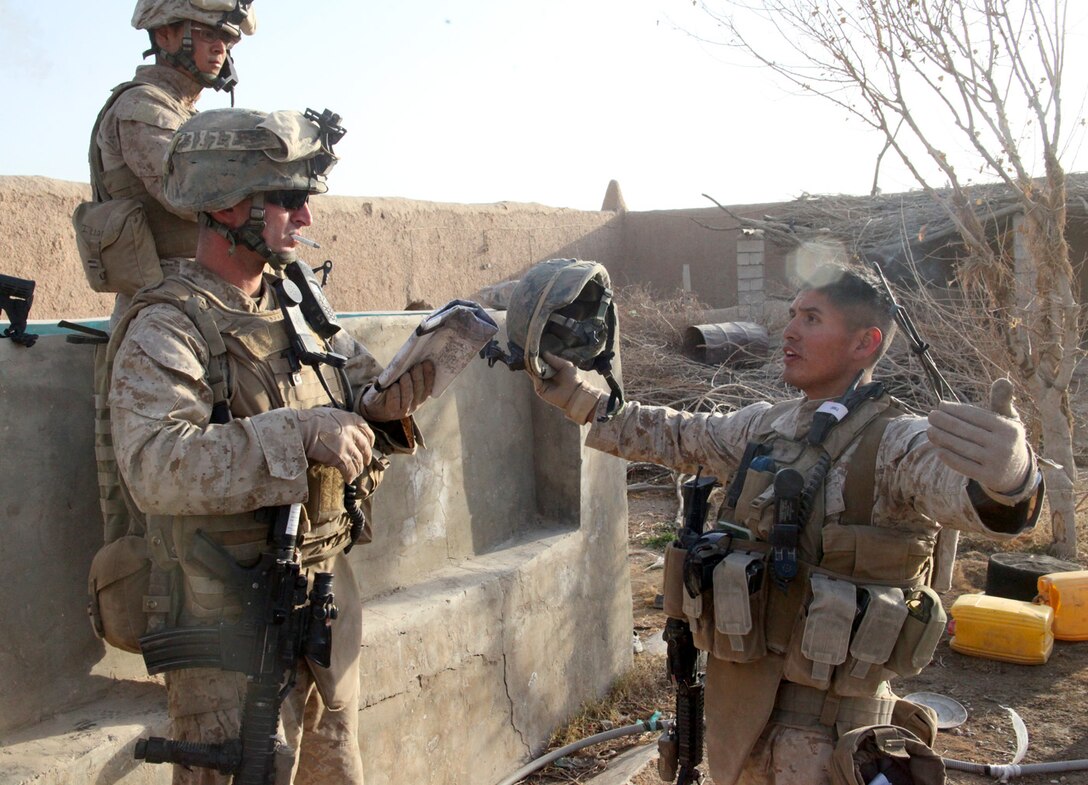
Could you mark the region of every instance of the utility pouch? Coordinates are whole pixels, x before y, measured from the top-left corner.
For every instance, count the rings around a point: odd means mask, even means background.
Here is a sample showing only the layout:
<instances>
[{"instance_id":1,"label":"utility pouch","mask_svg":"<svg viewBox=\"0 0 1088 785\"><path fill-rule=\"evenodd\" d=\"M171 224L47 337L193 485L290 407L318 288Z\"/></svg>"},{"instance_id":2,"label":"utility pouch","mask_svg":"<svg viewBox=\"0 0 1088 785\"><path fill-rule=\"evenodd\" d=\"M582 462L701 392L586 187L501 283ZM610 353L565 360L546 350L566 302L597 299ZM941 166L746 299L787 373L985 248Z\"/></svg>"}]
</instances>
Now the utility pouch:
<instances>
[{"instance_id":1,"label":"utility pouch","mask_svg":"<svg viewBox=\"0 0 1088 785\"><path fill-rule=\"evenodd\" d=\"M886 674L884 667L896 643L908 612L903 592L899 587L868 585L859 587L859 598L864 598L864 603L858 602L859 615L849 649L849 656L845 664L835 671L835 694L847 696L868 696L876 694L880 683L885 680Z\"/></svg>"},{"instance_id":2,"label":"utility pouch","mask_svg":"<svg viewBox=\"0 0 1088 785\"><path fill-rule=\"evenodd\" d=\"M812 574L809 583L811 598L807 603L802 603L787 652L784 674L788 681L823 690L829 688L834 668L847 660L851 631L856 611L856 588L852 583L820 574Z\"/></svg>"},{"instance_id":3,"label":"utility pouch","mask_svg":"<svg viewBox=\"0 0 1088 785\"><path fill-rule=\"evenodd\" d=\"M713 655L719 659L739 663L750 662L766 655L766 646L764 630L764 616L768 581L766 577L766 553L732 551L713 570L714 621L715 629Z\"/></svg>"},{"instance_id":4,"label":"utility pouch","mask_svg":"<svg viewBox=\"0 0 1088 785\"><path fill-rule=\"evenodd\" d=\"M95 292L113 292L133 295L141 288L158 283L164 278L153 234L142 203L135 199L119 199L102 202L84 202L78 205L73 214L72 223L75 230L77 247L88 283Z\"/></svg>"},{"instance_id":5,"label":"utility pouch","mask_svg":"<svg viewBox=\"0 0 1088 785\"><path fill-rule=\"evenodd\" d=\"M848 732L839 739L833 752L829 771L831 785L868 785L873 782L906 783L913 785L943 785L946 781L944 762L930 747L909 730L893 725L868 725Z\"/></svg>"},{"instance_id":6,"label":"utility pouch","mask_svg":"<svg viewBox=\"0 0 1088 785\"><path fill-rule=\"evenodd\" d=\"M920 583L929 568L935 537L920 533L913 534L867 525L852 525L830 524L823 527L821 533L823 554L819 567L847 577L859 583L909 584L913 582Z\"/></svg>"},{"instance_id":7,"label":"utility pouch","mask_svg":"<svg viewBox=\"0 0 1088 785\"><path fill-rule=\"evenodd\" d=\"M683 578L684 566L687 550L678 546L674 543L670 543L666 547L664 558L663 597L663 609L667 617L684 620L685 616L683 602L685 591Z\"/></svg>"},{"instance_id":8,"label":"utility pouch","mask_svg":"<svg viewBox=\"0 0 1088 785\"><path fill-rule=\"evenodd\" d=\"M145 538L137 535L125 535L101 547L93 558L88 577L88 611L95 634L114 647L133 653L140 653L139 638L147 632L148 617L145 613L145 600L149 594L151 563Z\"/></svg>"},{"instance_id":9,"label":"utility pouch","mask_svg":"<svg viewBox=\"0 0 1088 785\"><path fill-rule=\"evenodd\" d=\"M910 731L928 746L934 747L938 732L938 719L935 709L900 698L897 698L894 704L890 724Z\"/></svg>"},{"instance_id":10,"label":"utility pouch","mask_svg":"<svg viewBox=\"0 0 1088 785\"><path fill-rule=\"evenodd\" d=\"M936 592L926 585L906 591L905 598L906 616L897 639L885 667L901 676L912 676L917 674L929 664L947 624L947 615Z\"/></svg>"},{"instance_id":11,"label":"utility pouch","mask_svg":"<svg viewBox=\"0 0 1088 785\"><path fill-rule=\"evenodd\" d=\"M749 467L736 509L737 523L756 533L759 539L768 539L773 521L774 504L773 483L775 472Z\"/></svg>"}]
</instances>

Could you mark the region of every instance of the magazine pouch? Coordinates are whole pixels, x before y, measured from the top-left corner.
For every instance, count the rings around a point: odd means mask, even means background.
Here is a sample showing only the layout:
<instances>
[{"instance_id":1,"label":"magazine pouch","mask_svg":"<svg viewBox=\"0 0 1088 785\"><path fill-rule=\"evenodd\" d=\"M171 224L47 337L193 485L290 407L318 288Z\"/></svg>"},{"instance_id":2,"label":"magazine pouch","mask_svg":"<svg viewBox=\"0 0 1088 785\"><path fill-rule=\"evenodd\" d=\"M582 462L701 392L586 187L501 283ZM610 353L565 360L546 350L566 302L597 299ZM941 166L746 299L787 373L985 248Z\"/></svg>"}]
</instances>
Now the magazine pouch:
<instances>
[{"instance_id":1,"label":"magazine pouch","mask_svg":"<svg viewBox=\"0 0 1088 785\"><path fill-rule=\"evenodd\" d=\"M748 662L766 656L764 617L767 590L766 553L737 550L728 554L713 570L714 621L715 629L713 651L714 657L733 662Z\"/></svg>"},{"instance_id":2,"label":"magazine pouch","mask_svg":"<svg viewBox=\"0 0 1088 785\"><path fill-rule=\"evenodd\" d=\"M802 606L797 616L785 663L785 678L791 682L824 690L829 687L834 669L846 661L849 651L851 631L857 607L856 587L852 583L820 574L812 574L809 581L810 600Z\"/></svg>"},{"instance_id":3,"label":"magazine pouch","mask_svg":"<svg viewBox=\"0 0 1088 785\"><path fill-rule=\"evenodd\" d=\"M840 695L851 696L868 696L876 694L887 675L883 666L888 660L895 645L908 612L902 589L890 586L865 585L858 587L857 614L847 662L835 671L835 692Z\"/></svg>"},{"instance_id":4,"label":"magazine pouch","mask_svg":"<svg viewBox=\"0 0 1088 785\"><path fill-rule=\"evenodd\" d=\"M916 675L929 664L947 625L947 615L936 592L928 586L920 586L905 592L905 605L907 612L899 635L885 667L901 676L907 677Z\"/></svg>"}]
</instances>

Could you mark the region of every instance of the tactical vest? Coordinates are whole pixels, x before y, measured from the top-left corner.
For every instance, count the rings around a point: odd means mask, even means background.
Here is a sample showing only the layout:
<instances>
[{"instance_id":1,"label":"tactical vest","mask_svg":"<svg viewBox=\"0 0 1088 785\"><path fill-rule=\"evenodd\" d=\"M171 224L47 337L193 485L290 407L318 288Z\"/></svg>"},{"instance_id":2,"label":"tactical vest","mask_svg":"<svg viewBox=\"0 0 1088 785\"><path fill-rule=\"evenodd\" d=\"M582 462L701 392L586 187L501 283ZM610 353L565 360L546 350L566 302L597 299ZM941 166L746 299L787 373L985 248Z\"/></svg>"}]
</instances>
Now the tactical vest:
<instances>
[{"instance_id":1,"label":"tactical vest","mask_svg":"<svg viewBox=\"0 0 1088 785\"><path fill-rule=\"evenodd\" d=\"M157 254L160 258L192 258L196 254L197 224L173 214L148 192L142 180L125 165L104 172L101 151L97 143L98 132L105 115L125 91L137 87L155 94L159 99L171 104L178 104L177 100L161 88L144 82L128 81L116 87L100 112L92 129L89 156L93 197L97 202L127 199L132 199L141 203L154 241ZM183 114L179 106L178 115Z\"/></svg>"},{"instance_id":2,"label":"tactical vest","mask_svg":"<svg viewBox=\"0 0 1088 785\"><path fill-rule=\"evenodd\" d=\"M927 585L933 572L934 534L870 526L876 449L889 420L905 413L902 405L883 392L858 402L817 447L805 439L787 439L772 428L775 420L798 405L789 401L770 407L754 425L752 440L724 503L717 530L707 534L688 551L671 545L666 553L665 612L688 621L696 646L729 663L753 663L771 654L785 657L784 679L797 685L851 697L875 696L890 676L916 674L929 660L945 624L938 596ZM776 572L776 516L775 475L783 469L796 469L812 488L806 499L805 521L795 540L796 575L787 581ZM835 499L837 510L826 511L825 478L852 449L842 500ZM868 482L867 496L849 476L859 474Z\"/></svg>"},{"instance_id":3,"label":"tactical vest","mask_svg":"<svg viewBox=\"0 0 1088 785\"><path fill-rule=\"evenodd\" d=\"M184 312L197 328L208 347L210 358L205 377L213 392L213 406L228 406L232 417L243 418L276 408L308 409L331 402L315 370L305 365L293 372L285 355L291 344L279 311L249 312L234 310L184 279L171 277L157 286L141 291L111 336L96 396L99 409L96 449L101 487L115 490L103 498L107 541L143 539L154 567L143 601L143 611L151 616L150 629L183 617L184 624L204 623L235 616L240 609L214 573L193 554L195 532L203 531L244 566L256 560L264 545L269 525L256 511L227 515L185 516L142 515L131 499L118 472L110 434L108 390L113 363L128 327L139 311L150 305L169 304ZM351 543L351 522L344 509L344 483L338 470L313 464L307 469L308 499L302 509L299 525L299 547L304 568L343 551ZM360 542L370 541L371 495L381 480L388 462L375 456L360 482L361 503L368 522ZM178 595L169 582L176 578L180 566L186 581L184 608L178 605ZM326 379L334 393L341 386L338 377Z\"/></svg>"}]
</instances>

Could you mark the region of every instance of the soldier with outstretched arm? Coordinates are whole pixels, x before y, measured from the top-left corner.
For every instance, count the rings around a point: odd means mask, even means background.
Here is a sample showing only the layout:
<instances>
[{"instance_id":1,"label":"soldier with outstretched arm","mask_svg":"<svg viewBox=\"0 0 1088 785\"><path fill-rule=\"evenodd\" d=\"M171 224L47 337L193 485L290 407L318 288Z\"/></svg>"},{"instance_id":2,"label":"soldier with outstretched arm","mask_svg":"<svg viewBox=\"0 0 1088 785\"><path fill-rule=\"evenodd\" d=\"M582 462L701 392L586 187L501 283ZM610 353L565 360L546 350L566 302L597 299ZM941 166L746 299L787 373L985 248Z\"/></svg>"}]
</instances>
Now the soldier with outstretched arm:
<instances>
[{"instance_id":1,"label":"soldier with outstretched arm","mask_svg":"<svg viewBox=\"0 0 1088 785\"><path fill-rule=\"evenodd\" d=\"M928 663L945 617L931 582L937 533L944 527L1007 540L1033 527L1041 502L1041 477L1013 403L1008 379L994 382L988 407L943 401L925 417L911 414L873 379L873 369L895 334L893 300L868 270L829 265L815 270L792 302L783 336L784 380L803 395L777 404L756 402L728 415L685 412L628 401L612 418L604 417L609 401L568 360L543 352L551 378L534 375L536 393L579 425L589 425L586 445L629 460L654 462L686 473L702 472L722 478L727 490L718 528L699 539L697 574L687 550L671 546L666 557L665 611L689 624L697 646L706 652L706 742L711 774L716 785L826 785L835 743L853 728L902 724L924 737L930 723L892 692L889 679L915 673Z\"/></svg>"}]
</instances>

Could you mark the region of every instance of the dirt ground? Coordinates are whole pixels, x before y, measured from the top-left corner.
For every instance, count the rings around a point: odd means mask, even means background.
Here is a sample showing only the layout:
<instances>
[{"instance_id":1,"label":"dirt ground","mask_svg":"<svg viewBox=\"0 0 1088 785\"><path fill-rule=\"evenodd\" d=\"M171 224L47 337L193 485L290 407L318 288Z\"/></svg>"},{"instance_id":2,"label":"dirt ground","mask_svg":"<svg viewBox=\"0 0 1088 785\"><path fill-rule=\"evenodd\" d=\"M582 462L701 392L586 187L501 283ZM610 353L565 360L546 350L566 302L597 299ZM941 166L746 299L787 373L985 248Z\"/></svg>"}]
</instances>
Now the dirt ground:
<instances>
[{"instance_id":1,"label":"dirt ground","mask_svg":"<svg viewBox=\"0 0 1088 785\"><path fill-rule=\"evenodd\" d=\"M1010 764L1017 748L1011 717L1003 707L1011 708L1023 719L1029 734L1029 747L1021 764L1088 759L1088 642L1057 642L1046 665L1024 666L964 655L951 650L945 635L931 664L918 676L892 683L900 696L917 691L937 692L955 699L965 707L969 718L959 727L939 732L936 749L943 757L984 764ZM667 490L629 493L629 556L635 629L641 640L648 641L664 627L664 615L654 604L661 582L660 558L676 512L676 497ZM673 697L660 672L664 670L664 655L644 654L637 656L633 686L625 684L619 696L586 709L585 715L557 734L553 748L647 716L656 708L671 717ZM946 611L960 594L984 590L988 558L996 549L1044 551L1050 535L1045 512L1035 533L1001 546L981 538L963 538L952 590L942 596ZM636 744L651 744L657 738L651 733L592 746L524 781L530 785L585 782L604 769L611 757ZM1078 509L1079 563L1088 565L1088 479L1082 475ZM1088 783L1088 770L1079 772L1026 775L1010 780L1027 785ZM947 771L950 785L976 785L996 781L989 777L951 770ZM655 772L643 772L633 782L637 785L660 783Z\"/></svg>"}]
</instances>

